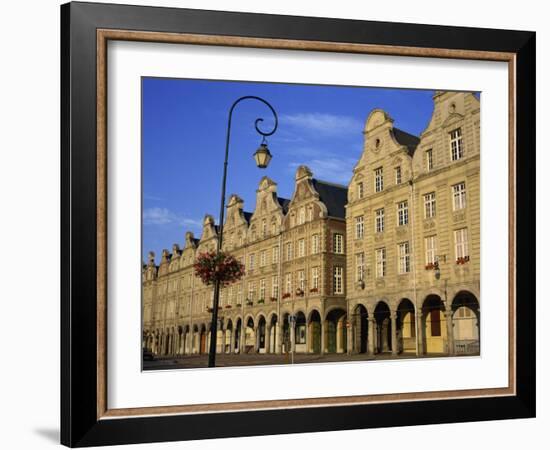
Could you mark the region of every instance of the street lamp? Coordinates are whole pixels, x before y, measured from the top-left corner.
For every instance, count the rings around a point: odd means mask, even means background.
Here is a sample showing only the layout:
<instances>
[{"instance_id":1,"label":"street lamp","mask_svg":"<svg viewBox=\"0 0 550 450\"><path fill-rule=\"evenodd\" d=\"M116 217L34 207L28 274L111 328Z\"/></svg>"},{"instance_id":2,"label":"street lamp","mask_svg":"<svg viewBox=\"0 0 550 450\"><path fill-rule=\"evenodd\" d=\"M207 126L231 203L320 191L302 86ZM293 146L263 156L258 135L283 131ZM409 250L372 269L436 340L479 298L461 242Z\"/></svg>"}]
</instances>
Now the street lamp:
<instances>
[{"instance_id":1,"label":"street lamp","mask_svg":"<svg viewBox=\"0 0 550 450\"><path fill-rule=\"evenodd\" d=\"M263 122L263 118L256 118L254 126L258 134L262 135L262 140L260 146L253 155L258 168L266 168L271 160L272 156L267 146L266 137L270 136L275 133L278 126L278 119L275 109L265 100L256 96L243 96L236 100L230 108L228 118L225 153L222 181L221 198L219 220L219 228L217 248L217 253L221 252L223 240L223 230L227 173L232 115L237 104L244 100L257 100L265 104L271 111L275 119L273 129L268 132L262 131L259 127L259 123ZM215 367L217 336L218 309L220 289L220 283L217 279L214 285L214 294L210 335L210 343L208 363L208 367Z\"/></svg>"}]
</instances>

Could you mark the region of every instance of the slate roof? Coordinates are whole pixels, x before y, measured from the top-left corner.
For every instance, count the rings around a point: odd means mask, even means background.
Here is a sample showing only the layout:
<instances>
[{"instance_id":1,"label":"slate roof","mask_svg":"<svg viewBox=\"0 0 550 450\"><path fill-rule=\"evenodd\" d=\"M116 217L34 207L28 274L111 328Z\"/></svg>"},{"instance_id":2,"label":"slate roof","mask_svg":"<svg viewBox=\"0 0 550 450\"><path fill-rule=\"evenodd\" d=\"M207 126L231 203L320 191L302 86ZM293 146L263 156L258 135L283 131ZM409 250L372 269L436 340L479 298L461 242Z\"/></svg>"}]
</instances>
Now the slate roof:
<instances>
[{"instance_id":1,"label":"slate roof","mask_svg":"<svg viewBox=\"0 0 550 450\"><path fill-rule=\"evenodd\" d=\"M277 200L281 206L283 210L284 215L285 214L288 212L288 208L291 201L290 199L286 199L281 197L277 197Z\"/></svg>"},{"instance_id":2,"label":"slate roof","mask_svg":"<svg viewBox=\"0 0 550 450\"><path fill-rule=\"evenodd\" d=\"M347 202L347 187L345 186L315 179L311 179L315 189L319 194L321 200L327 208L329 216L340 218L345 218L345 206Z\"/></svg>"},{"instance_id":3,"label":"slate roof","mask_svg":"<svg viewBox=\"0 0 550 450\"><path fill-rule=\"evenodd\" d=\"M404 145L408 148L408 154L412 157L417 146L420 140L417 136L411 134L397 128L393 128L393 134L396 140L399 144Z\"/></svg>"}]
</instances>

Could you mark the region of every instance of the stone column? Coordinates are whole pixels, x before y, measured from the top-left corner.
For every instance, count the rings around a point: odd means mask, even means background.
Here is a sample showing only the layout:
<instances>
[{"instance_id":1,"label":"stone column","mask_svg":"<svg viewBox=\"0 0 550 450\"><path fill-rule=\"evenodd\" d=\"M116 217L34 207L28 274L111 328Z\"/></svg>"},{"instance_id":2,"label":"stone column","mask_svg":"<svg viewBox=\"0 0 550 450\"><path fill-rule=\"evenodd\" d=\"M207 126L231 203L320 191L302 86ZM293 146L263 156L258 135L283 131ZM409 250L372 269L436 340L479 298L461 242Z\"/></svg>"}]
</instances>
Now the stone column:
<instances>
[{"instance_id":1,"label":"stone column","mask_svg":"<svg viewBox=\"0 0 550 450\"><path fill-rule=\"evenodd\" d=\"M396 355L398 354L397 343L397 314L396 312L392 312L390 316L391 322L391 337L392 351L392 355Z\"/></svg>"},{"instance_id":2,"label":"stone column","mask_svg":"<svg viewBox=\"0 0 550 450\"><path fill-rule=\"evenodd\" d=\"M321 321L321 354L329 353L328 352L328 347L327 334L328 326L325 319L325 321Z\"/></svg>"},{"instance_id":3,"label":"stone column","mask_svg":"<svg viewBox=\"0 0 550 450\"><path fill-rule=\"evenodd\" d=\"M355 352L354 340L355 328L354 324L351 322L345 321L344 324L347 329L346 337L347 345L346 344L347 350L347 354L350 355L354 352Z\"/></svg>"},{"instance_id":4,"label":"stone column","mask_svg":"<svg viewBox=\"0 0 550 450\"><path fill-rule=\"evenodd\" d=\"M192 328L189 332L187 339L187 354L191 355L193 353L194 335Z\"/></svg>"},{"instance_id":5,"label":"stone column","mask_svg":"<svg viewBox=\"0 0 550 450\"><path fill-rule=\"evenodd\" d=\"M265 353L267 354L271 353L271 347L270 349L271 343L271 327L268 328L266 324L265 332L265 336L264 343Z\"/></svg>"},{"instance_id":6,"label":"stone column","mask_svg":"<svg viewBox=\"0 0 550 450\"><path fill-rule=\"evenodd\" d=\"M241 329L239 346L239 350L240 354L244 354L245 345L246 337L246 328L243 322L241 325Z\"/></svg>"},{"instance_id":7,"label":"stone column","mask_svg":"<svg viewBox=\"0 0 550 450\"><path fill-rule=\"evenodd\" d=\"M417 346L417 356L420 356L424 354L424 348L423 350L424 344L424 326L422 318L422 312L420 311L421 312L416 312L415 316L416 324L416 328L417 334L416 332Z\"/></svg>"},{"instance_id":8,"label":"stone column","mask_svg":"<svg viewBox=\"0 0 550 450\"><path fill-rule=\"evenodd\" d=\"M337 353L342 353L344 352L343 343L344 338L343 334L343 329L345 325L344 321L341 319L337 322L336 331L336 347Z\"/></svg>"},{"instance_id":9,"label":"stone column","mask_svg":"<svg viewBox=\"0 0 550 450\"><path fill-rule=\"evenodd\" d=\"M282 350L281 335L281 327L278 321L275 325L275 353L277 354L281 354Z\"/></svg>"},{"instance_id":10,"label":"stone column","mask_svg":"<svg viewBox=\"0 0 550 450\"><path fill-rule=\"evenodd\" d=\"M452 310L446 310L444 314L446 319L447 331L447 340L448 354L450 355L455 355L454 336L452 318Z\"/></svg>"},{"instance_id":11,"label":"stone column","mask_svg":"<svg viewBox=\"0 0 550 450\"><path fill-rule=\"evenodd\" d=\"M354 320L352 329L353 337L353 353L359 353L361 349L361 341L365 338L362 335L362 321L361 314L357 313Z\"/></svg>"},{"instance_id":12,"label":"stone column","mask_svg":"<svg viewBox=\"0 0 550 450\"><path fill-rule=\"evenodd\" d=\"M368 320L368 352L371 356L375 354L375 333L376 323L374 317L371 315L369 315Z\"/></svg>"}]
</instances>

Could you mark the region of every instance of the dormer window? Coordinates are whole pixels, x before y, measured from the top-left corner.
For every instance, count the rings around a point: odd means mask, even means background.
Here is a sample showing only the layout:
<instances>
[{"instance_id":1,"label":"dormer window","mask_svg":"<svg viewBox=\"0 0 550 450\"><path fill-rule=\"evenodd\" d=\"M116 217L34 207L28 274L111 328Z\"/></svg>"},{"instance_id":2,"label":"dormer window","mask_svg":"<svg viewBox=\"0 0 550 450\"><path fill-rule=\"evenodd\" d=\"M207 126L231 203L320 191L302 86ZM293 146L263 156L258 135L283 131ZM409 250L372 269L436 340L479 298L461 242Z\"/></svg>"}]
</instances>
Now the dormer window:
<instances>
[{"instance_id":1,"label":"dormer window","mask_svg":"<svg viewBox=\"0 0 550 450\"><path fill-rule=\"evenodd\" d=\"M397 185L401 184L402 180L401 167L399 166L397 167L395 167L395 181L396 185Z\"/></svg>"},{"instance_id":2,"label":"dormer window","mask_svg":"<svg viewBox=\"0 0 550 450\"><path fill-rule=\"evenodd\" d=\"M464 154L462 135L461 128L458 128L450 132L450 140L451 160L456 161L462 158Z\"/></svg>"},{"instance_id":3,"label":"dormer window","mask_svg":"<svg viewBox=\"0 0 550 450\"><path fill-rule=\"evenodd\" d=\"M426 170L429 171L433 170L434 165L433 162L433 151L432 149L428 149L425 154Z\"/></svg>"},{"instance_id":4,"label":"dormer window","mask_svg":"<svg viewBox=\"0 0 550 450\"><path fill-rule=\"evenodd\" d=\"M374 184L375 192L381 192L383 189L383 169L384 168L380 167L374 170Z\"/></svg>"},{"instance_id":5,"label":"dormer window","mask_svg":"<svg viewBox=\"0 0 550 450\"><path fill-rule=\"evenodd\" d=\"M358 182L357 185L357 195L358 199L362 199L364 196L364 186L363 182Z\"/></svg>"}]
</instances>

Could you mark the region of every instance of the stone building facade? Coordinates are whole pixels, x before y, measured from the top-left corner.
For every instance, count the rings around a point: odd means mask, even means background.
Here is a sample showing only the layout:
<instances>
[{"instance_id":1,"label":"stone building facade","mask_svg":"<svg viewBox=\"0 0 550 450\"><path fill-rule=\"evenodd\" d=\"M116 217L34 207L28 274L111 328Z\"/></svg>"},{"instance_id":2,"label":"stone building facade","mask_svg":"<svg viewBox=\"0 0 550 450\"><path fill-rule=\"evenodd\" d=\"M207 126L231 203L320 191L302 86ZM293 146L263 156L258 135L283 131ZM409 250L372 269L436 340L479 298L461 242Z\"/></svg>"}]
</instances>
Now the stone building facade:
<instances>
[{"instance_id":1,"label":"stone building facade","mask_svg":"<svg viewBox=\"0 0 550 450\"><path fill-rule=\"evenodd\" d=\"M254 213L245 212L242 199L235 194L230 197L227 207L223 248L245 263L246 273L242 280L221 291L217 348L219 353L284 353L292 350L306 353L479 354L480 226L480 107L478 98L471 93L435 92L432 118L419 138L396 128L389 114L378 109L371 112L365 124L363 152L347 187L315 179L308 167L302 166L296 171L294 192L291 200L278 197L276 183L265 176L259 183ZM143 345L157 355L178 355L207 353L213 289L203 285L193 273L194 258L201 252L216 249L218 230L213 218L206 215L200 240L188 232L183 249L174 244L171 252L164 249L158 267L152 252L143 268ZM292 314L297 318L293 340L288 317Z\"/></svg>"},{"instance_id":2,"label":"stone building facade","mask_svg":"<svg viewBox=\"0 0 550 450\"><path fill-rule=\"evenodd\" d=\"M344 352L343 317L332 311L345 309L345 217L346 187L317 180L306 166L300 166L296 173L295 190L291 200L277 197L277 184L266 176L261 180L256 195L256 210L252 213L245 212L242 199L235 194L230 197L227 207L223 247L245 265L246 275L239 281L221 290L219 316L221 320L217 344L218 351L226 353L288 353L292 342L296 352ZM153 253L149 253L149 260L143 269L143 314L144 346L161 355L194 354L208 352L213 289L204 285L193 273L194 258L201 252L216 250L218 230L211 215L204 218L202 236L199 241L188 231L184 248L174 245L171 252L163 249L160 265L156 266ZM289 315L296 316L295 339L291 339Z\"/></svg>"}]
</instances>

